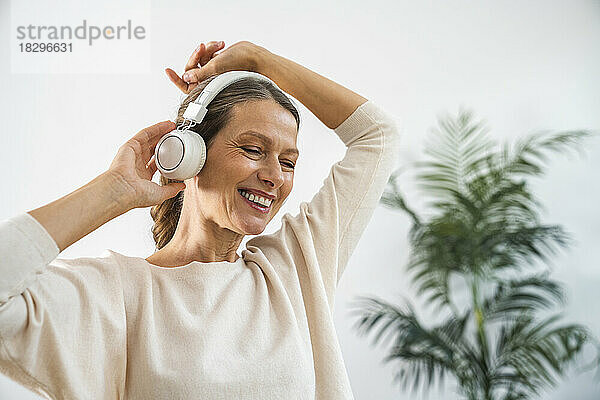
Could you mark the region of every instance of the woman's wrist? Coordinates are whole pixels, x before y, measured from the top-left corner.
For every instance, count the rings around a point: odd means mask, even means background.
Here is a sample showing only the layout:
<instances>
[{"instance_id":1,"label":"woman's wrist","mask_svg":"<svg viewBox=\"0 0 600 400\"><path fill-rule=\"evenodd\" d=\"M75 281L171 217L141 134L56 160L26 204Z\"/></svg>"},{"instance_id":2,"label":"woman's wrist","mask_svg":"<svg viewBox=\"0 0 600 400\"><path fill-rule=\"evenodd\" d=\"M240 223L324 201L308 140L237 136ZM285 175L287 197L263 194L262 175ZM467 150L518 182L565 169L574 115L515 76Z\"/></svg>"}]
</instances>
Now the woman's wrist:
<instances>
[{"instance_id":1,"label":"woman's wrist","mask_svg":"<svg viewBox=\"0 0 600 400\"><path fill-rule=\"evenodd\" d=\"M268 77L269 69L272 64L274 54L269 51L265 48L254 44L254 50L250 58L250 69L255 72L259 73Z\"/></svg>"},{"instance_id":2,"label":"woman's wrist","mask_svg":"<svg viewBox=\"0 0 600 400\"><path fill-rule=\"evenodd\" d=\"M131 186L126 183L124 179L117 174L110 171L106 171L97 178L102 180L107 189L110 193L110 197L118 210L124 212L126 212L136 208L135 201L135 193Z\"/></svg>"},{"instance_id":3,"label":"woman's wrist","mask_svg":"<svg viewBox=\"0 0 600 400\"><path fill-rule=\"evenodd\" d=\"M60 251L61 251L107 222L131 209L122 189L122 184L111 173L103 173L82 187L46 205L27 212L41 224L55 241Z\"/></svg>"}]
</instances>

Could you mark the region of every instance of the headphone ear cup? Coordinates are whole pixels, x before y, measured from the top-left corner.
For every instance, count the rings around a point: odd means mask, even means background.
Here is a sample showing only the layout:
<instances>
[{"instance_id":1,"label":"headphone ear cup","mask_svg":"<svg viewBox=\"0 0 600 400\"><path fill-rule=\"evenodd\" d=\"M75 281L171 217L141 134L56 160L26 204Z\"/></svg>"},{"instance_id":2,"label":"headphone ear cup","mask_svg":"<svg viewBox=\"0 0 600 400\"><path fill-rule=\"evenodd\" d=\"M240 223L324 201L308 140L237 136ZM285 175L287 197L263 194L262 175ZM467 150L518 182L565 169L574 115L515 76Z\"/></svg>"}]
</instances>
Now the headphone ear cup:
<instances>
[{"instance_id":1,"label":"headphone ear cup","mask_svg":"<svg viewBox=\"0 0 600 400\"><path fill-rule=\"evenodd\" d=\"M198 133L188 130L174 130L163 136L156 145L155 154L156 165L161 174L169 179L184 180L191 178L198 174L204 166L206 158L206 147L204 139Z\"/></svg>"}]
</instances>

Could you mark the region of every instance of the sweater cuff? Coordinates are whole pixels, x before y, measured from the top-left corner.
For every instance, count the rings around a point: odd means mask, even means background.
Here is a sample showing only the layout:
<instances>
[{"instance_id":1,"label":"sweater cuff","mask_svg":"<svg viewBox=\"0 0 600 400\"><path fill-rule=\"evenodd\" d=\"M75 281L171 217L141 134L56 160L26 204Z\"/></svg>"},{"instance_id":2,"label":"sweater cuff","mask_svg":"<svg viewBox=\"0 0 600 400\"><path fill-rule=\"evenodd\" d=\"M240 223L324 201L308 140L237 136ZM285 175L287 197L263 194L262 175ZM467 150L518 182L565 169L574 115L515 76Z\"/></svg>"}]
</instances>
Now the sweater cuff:
<instances>
[{"instance_id":1,"label":"sweater cuff","mask_svg":"<svg viewBox=\"0 0 600 400\"><path fill-rule=\"evenodd\" d=\"M387 120L391 119L386 112L372 100L368 100L362 104L345 120L334 130L347 147L355 139L363 135L365 131L373 127L373 125L380 124Z\"/></svg>"},{"instance_id":2,"label":"sweater cuff","mask_svg":"<svg viewBox=\"0 0 600 400\"><path fill-rule=\"evenodd\" d=\"M55 241L41 224L33 217L26 212L0 222L0 302L6 301L10 297L21 293L31 282L33 278L32 273L41 273L52 260L56 259L60 252Z\"/></svg>"},{"instance_id":3,"label":"sweater cuff","mask_svg":"<svg viewBox=\"0 0 600 400\"><path fill-rule=\"evenodd\" d=\"M42 261L47 264L54 260L59 255L60 251L55 241L43 226L32 216L29 213L25 212L9 220L15 224L22 234L29 238L33 245L37 250Z\"/></svg>"}]
</instances>

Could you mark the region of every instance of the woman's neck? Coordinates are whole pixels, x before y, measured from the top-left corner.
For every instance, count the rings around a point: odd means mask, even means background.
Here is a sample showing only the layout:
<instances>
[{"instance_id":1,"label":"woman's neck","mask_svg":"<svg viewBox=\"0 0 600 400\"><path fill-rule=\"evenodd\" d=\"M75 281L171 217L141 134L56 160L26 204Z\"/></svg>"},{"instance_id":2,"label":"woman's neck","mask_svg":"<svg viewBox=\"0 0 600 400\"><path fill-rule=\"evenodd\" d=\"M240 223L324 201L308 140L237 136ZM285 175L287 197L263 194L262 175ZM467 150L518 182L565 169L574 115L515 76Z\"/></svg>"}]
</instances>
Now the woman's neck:
<instances>
[{"instance_id":1,"label":"woman's neck","mask_svg":"<svg viewBox=\"0 0 600 400\"><path fill-rule=\"evenodd\" d=\"M220 227L211 222L205 221L201 221L192 222L181 217L173 238L162 248L146 259L150 263L161 266L170 267L186 265L193 261L206 262L217 262L221 261L234 262L240 257L236 252L245 236L224 228Z\"/></svg>"}]
</instances>

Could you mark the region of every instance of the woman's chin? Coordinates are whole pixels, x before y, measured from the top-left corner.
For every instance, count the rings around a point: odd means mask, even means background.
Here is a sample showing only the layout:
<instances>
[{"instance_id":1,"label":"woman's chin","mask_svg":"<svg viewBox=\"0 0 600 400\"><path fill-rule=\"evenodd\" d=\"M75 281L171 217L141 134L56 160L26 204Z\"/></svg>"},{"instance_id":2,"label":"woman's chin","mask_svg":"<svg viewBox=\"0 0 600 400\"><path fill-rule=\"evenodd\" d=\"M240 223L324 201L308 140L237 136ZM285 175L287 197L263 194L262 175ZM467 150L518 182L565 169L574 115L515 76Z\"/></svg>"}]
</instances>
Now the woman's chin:
<instances>
[{"instance_id":1,"label":"woman's chin","mask_svg":"<svg viewBox=\"0 0 600 400\"><path fill-rule=\"evenodd\" d=\"M264 227L259 227L261 228L254 228L250 229L250 228L243 229L244 234L247 235L257 235L261 234L264 230Z\"/></svg>"},{"instance_id":2,"label":"woman's chin","mask_svg":"<svg viewBox=\"0 0 600 400\"><path fill-rule=\"evenodd\" d=\"M246 235L257 235L261 234L264 230L266 226L267 225L262 222L254 222L254 223L247 221L239 221L241 222L237 224L239 231Z\"/></svg>"}]
</instances>

